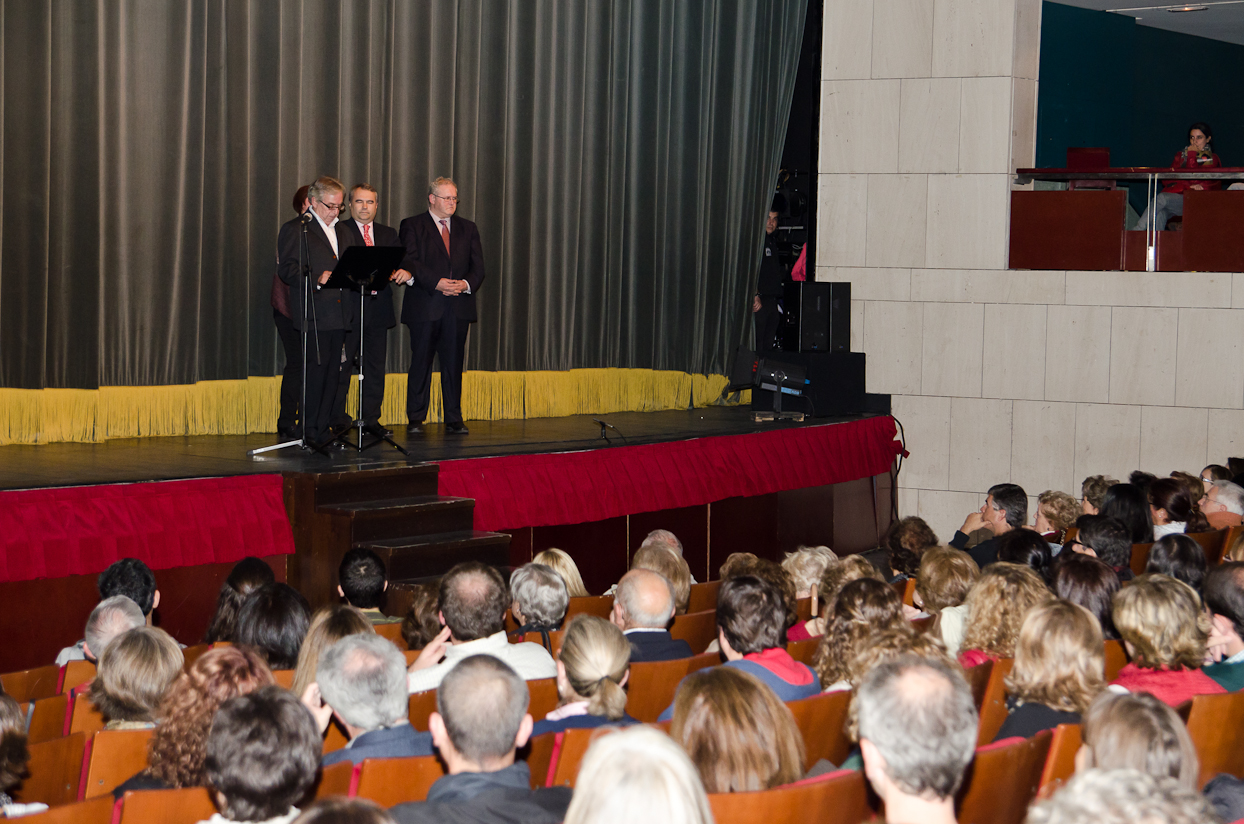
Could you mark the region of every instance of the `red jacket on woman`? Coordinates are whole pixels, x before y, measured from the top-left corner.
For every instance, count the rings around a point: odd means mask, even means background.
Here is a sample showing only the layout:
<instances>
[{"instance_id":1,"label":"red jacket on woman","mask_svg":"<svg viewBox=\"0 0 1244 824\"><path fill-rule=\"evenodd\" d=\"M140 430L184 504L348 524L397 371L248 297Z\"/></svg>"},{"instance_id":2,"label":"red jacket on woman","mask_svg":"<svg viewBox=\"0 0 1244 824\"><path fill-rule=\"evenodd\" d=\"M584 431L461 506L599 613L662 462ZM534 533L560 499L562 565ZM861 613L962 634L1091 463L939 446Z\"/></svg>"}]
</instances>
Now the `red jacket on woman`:
<instances>
[{"instance_id":1,"label":"red jacket on woman","mask_svg":"<svg viewBox=\"0 0 1244 824\"><path fill-rule=\"evenodd\" d=\"M1222 164L1219 157L1211 152L1206 156L1199 156L1196 152L1186 149L1176 155L1172 164L1172 169L1197 169L1220 168ZM1175 180L1164 183L1163 193L1181 194L1193 186L1199 184L1203 190L1216 190L1221 189L1221 183L1217 181Z\"/></svg>"}]
</instances>

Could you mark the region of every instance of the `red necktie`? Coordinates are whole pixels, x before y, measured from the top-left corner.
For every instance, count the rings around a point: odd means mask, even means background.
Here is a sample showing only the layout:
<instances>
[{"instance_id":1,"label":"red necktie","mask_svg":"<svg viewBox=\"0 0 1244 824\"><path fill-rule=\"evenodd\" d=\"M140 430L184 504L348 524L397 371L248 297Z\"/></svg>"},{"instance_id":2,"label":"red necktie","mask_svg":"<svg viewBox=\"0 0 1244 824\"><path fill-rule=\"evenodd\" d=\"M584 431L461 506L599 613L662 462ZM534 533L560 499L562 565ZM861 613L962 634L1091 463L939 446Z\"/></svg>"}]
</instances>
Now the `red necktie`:
<instances>
[{"instance_id":1,"label":"red necktie","mask_svg":"<svg viewBox=\"0 0 1244 824\"><path fill-rule=\"evenodd\" d=\"M447 224L447 220L440 220L441 230L441 235L447 254L450 254L450 238Z\"/></svg>"},{"instance_id":2,"label":"red necktie","mask_svg":"<svg viewBox=\"0 0 1244 824\"><path fill-rule=\"evenodd\" d=\"M370 247L374 245L374 243L370 233L370 224L366 224L362 226L365 245Z\"/></svg>"}]
</instances>

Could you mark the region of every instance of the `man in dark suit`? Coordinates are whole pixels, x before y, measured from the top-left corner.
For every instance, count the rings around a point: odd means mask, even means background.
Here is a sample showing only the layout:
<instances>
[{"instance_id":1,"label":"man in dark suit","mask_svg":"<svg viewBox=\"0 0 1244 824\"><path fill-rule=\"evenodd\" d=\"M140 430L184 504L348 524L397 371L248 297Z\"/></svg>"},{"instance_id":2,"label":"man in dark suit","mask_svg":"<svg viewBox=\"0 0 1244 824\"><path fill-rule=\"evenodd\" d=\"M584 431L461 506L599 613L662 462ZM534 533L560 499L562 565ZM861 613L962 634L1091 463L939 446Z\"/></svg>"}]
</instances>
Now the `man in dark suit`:
<instances>
[{"instance_id":1,"label":"man in dark suit","mask_svg":"<svg viewBox=\"0 0 1244 824\"><path fill-rule=\"evenodd\" d=\"M361 386L360 411L367 432L379 436L388 436L393 433L379 422L385 387L388 330L396 325L391 289L387 283L383 289L363 298L362 353L363 360L360 364L364 379ZM368 183L361 183L351 188L349 200L350 217L341 223L353 238L352 245L401 247L397 230L374 221L378 206L378 191ZM357 323L345 340L346 361L341 370L334 407L334 429L338 423L351 423L345 409L351 373L350 365L359 348L359 331ZM404 280L409 279L409 273L399 270L396 274ZM349 295L355 303L357 313L358 295Z\"/></svg>"},{"instance_id":2,"label":"man in dark suit","mask_svg":"<svg viewBox=\"0 0 1244 824\"><path fill-rule=\"evenodd\" d=\"M647 569L633 569L620 579L615 594L614 605L610 620L623 631L632 648L631 661L664 661L691 657L693 653L686 640L673 639L666 628L670 623L675 613L675 595L672 584L662 576Z\"/></svg>"},{"instance_id":3,"label":"man in dark suit","mask_svg":"<svg viewBox=\"0 0 1244 824\"><path fill-rule=\"evenodd\" d=\"M429 403L433 356L439 359L446 431L453 434L468 434L461 412L461 385L465 346L470 324L477 320L475 296L485 276L480 236L474 223L455 215L458 202L457 187L451 179L441 177L429 185L429 211L403 220L398 233L406 252L401 268L391 279L408 286L400 320L409 327L412 353L407 394L408 434L420 434Z\"/></svg>"},{"instance_id":4,"label":"man in dark suit","mask_svg":"<svg viewBox=\"0 0 1244 824\"><path fill-rule=\"evenodd\" d=\"M308 190L310 207L307 213L282 225L278 237L278 273L282 281L290 286L290 308L295 327L301 331L304 317L304 285L301 280L300 264L305 262L313 293L308 313L308 345L305 393L304 438L312 444L323 445L331 440L330 424L345 335L353 327L355 310L350 300L350 294L341 289L322 287L328 280L342 251L353 243L353 237L337 220L344 203L344 187L336 179L325 176L317 179ZM306 226L307 249L300 250L303 222Z\"/></svg>"}]
</instances>

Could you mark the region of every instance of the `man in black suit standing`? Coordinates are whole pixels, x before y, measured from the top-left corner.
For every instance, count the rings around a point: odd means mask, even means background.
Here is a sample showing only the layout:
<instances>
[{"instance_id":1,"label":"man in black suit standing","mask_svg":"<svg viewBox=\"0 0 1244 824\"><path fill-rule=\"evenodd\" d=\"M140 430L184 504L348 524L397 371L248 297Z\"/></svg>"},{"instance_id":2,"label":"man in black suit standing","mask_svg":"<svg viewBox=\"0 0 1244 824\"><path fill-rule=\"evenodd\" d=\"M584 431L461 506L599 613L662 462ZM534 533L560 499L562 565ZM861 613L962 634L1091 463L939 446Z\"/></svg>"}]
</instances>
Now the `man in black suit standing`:
<instances>
[{"instance_id":1,"label":"man in black suit standing","mask_svg":"<svg viewBox=\"0 0 1244 824\"><path fill-rule=\"evenodd\" d=\"M388 330L396 325L391 289L386 282L385 288L364 297L362 330L363 360L360 365L364 379L361 386L360 410L366 431L377 436L390 436L392 431L382 426L379 420L384 396ZM360 182L350 190L349 205L351 216L341 223L353 238L352 245L398 247L402 245L395 229L375 222L378 205L378 191L369 184ZM335 417L349 423L345 408L351 373L350 365L359 347L359 329L357 324L345 340L345 361L340 374L334 406ZM409 273L399 269L395 274L404 281L410 278ZM350 295L351 299L357 304L357 295Z\"/></svg>"},{"instance_id":2,"label":"man in black suit standing","mask_svg":"<svg viewBox=\"0 0 1244 824\"><path fill-rule=\"evenodd\" d=\"M455 214L458 203L457 187L451 179L439 177L429 185L429 211L403 220L398 233L406 252L401 268L391 278L408 286L400 320L409 327L412 353L407 394L408 434L420 434L429 403L433 356L439 358L446 432L453 434L468 434L461 412L461 388L465 346L470 324L477 320L475 296L485 276L481 242L476 224Z\"/></svg>"},{"instance_id":3,"label":"man in black suit standing","mask_svg":"<svg viewBox=\"0 0 1244 824\"><path fill-rule=\"evenodd\" d=\"M341 252L353 243L353 237L337 220L344 203L344 187L332 177L319 177L308 190L310 207L307 213L282 225L278 237L278 273L282 281L290 286L290 307L295 328L302 330L304 315L304 285L301 279L300 264L305 263L312 286L312 300L306 312L308 333L305 393L304 438L311 444L324 445L330 441L330 424L345 336L355 322L350 296L341 289L323 287L331 275ZM304 222L306 226L307 249L300 250Z\"/></svg>"}]
</instances>

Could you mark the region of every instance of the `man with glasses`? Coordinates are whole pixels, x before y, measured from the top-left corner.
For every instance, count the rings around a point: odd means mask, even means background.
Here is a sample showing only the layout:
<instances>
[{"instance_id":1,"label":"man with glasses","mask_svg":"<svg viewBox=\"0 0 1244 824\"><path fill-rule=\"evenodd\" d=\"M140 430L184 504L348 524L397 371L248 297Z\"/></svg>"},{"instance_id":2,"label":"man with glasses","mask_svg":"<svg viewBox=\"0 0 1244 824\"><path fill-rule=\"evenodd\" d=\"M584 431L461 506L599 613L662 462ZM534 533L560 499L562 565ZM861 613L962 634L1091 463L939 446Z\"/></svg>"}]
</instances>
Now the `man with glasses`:
<instances>
[{"instance_id":1,"label":"man with glasses","mask_svg":"<svg viewBox=\"0 0 1244 824\"><path fill-rule=\"evenodd\" d=\"M309 188L308 196L310 207L307 213L282 225L278 237L278 273L282 281L290 286L290 308L295 329L303 329L305 284L301 280L300 264L305 261L311 282L312 299L305 311L307 330L304 437L310 444L325 445L331 441L330 423L346 334L355 322L353 304L343 289L324 288L343 250L354 244L352 234L339 224L338 216L344 205L344 187L337 179L325 176L317 179ZM306 249L301 249L302 224L306 222Z\"/></svg>"},{"instance_id":2,"label":"man with glasses","mask_svg":"<svg viewBox=\"0 0 1244 824\"><path fill-rule=\"evenodd\" d=\"M408 434L421 434L429 403L433 356L439 359L446 433L467 435L461 411L461 388L465 346L470 325L477 320L475 296L485 276L480 236L474 223L456 215L458 189L450 178L439 177L429 185L427 212L402 220L398 234L407 252L400 269L391 278L407 287L400 320L409 328L412 354L407 389Z\"/></svg>"}]
</instances>

